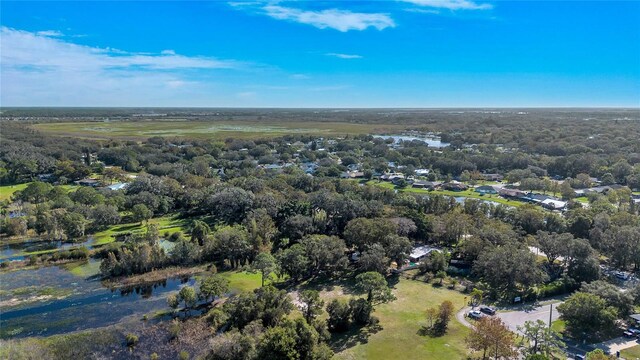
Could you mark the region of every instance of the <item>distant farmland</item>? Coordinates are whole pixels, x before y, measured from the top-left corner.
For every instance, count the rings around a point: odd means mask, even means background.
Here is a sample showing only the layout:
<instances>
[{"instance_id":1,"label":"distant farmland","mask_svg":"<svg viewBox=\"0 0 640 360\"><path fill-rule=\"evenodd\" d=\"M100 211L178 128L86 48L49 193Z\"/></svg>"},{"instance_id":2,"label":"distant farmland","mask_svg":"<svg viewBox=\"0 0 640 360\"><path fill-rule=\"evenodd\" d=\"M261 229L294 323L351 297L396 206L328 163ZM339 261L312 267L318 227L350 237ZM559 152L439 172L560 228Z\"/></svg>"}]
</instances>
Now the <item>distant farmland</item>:
<instances>
[{"instance_id":1,"label":"distant farmland","mask_svg":"<svg viewBox=\"0 0 640 360\"><path fill-rule=\"evenodd\" d=\"M228 121L202 121L172 120L150 121L118 121L42 123L32 125L38 130L55 135L99 139L121 138L128 139L142 139L156 136L171 137L204 138L224 139L229 138L243 138L276 137L293 134L306 134L322 136L335 136L351 134L370 134L400 131L406 128L406 125L390 124L362 124L339 122L286 121L280 122L272 120L258 121L244 121L240 120Z\"/></svg>"}]
</instances>

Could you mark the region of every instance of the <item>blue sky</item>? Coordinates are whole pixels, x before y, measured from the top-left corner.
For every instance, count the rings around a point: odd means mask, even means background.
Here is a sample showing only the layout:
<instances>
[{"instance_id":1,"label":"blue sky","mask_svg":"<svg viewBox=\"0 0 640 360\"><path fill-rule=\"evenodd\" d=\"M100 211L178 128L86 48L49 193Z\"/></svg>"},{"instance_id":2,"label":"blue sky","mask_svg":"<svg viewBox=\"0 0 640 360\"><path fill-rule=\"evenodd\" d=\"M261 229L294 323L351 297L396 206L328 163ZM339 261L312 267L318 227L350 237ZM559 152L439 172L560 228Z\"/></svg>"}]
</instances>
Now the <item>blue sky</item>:
<instances>
[{"instance_id":1,"label":"blue sky","mask_svg":"<svg viewBox=\"0 0 640 360\"><path fill-rule=\"evenodd\" d=\"M640 106L640 1L608 2L425 0L402 0L394 1L255 1L171 2L77 1L61 2L1 1L1 37L0 100L3 106L128 106L275 107L471 107Z\"/></svg>"}]
</instances>

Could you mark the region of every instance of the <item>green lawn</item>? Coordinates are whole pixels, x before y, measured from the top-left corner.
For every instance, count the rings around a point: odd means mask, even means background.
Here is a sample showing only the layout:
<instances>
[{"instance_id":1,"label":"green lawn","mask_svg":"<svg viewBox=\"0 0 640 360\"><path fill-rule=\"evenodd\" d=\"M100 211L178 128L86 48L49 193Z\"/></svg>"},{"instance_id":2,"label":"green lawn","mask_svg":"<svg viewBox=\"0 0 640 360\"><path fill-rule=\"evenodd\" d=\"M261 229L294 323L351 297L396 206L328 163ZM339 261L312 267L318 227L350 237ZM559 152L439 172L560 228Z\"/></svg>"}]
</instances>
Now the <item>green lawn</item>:
<instances>
[{"instance_id":1,"label":"green lawn","mask_svg":"<svg viewBox=\"0 0 640 360\"><path fill-rule=\"evenodd\" d=\"M95 239L94 246L104 245L115 241L114 235L122 233L137 233L145 231L147 225L137 222L135 223L120 224L112 226L106 230L96 233L93 235ZM174 216L163 216L165 217L154 218L149 220L149 224L156 224L159 229L160 235L164 235L165 231L171 233L181 231L186 232L187 221L184 219L180 219Z\"/></svg>"},{"instance_id":2,"label":"green lawn","mask_svg":"<svg viewBox=\"0 0 640 360\"><path fill-rule=\"evenodd\" d=\"M24 184L0 186L0 201L9 200L15 191L23 190L30 183L24 183Z\"/></svg>"},{"instance_id":3,"label":"green lawn","mask_svg":"<svg viewBox=\"0 0 640 360\"><path fill-rule=\"evenodd\" d=\"M564 331L566 327L566 322L563 320L555 320L557 321L553 321L551 325L551 328L557 332L560 333L564 332Z\"/></svg>"},{"instance_id":4,"label":"green lawn","mask_svg":"<svg viewBox=\"0 0 640 360\"><path fill-rule=\"evenodd\" d=\"M363 339L355 334L348 333L342 336L348 339L337 339L340 343L352 341L357 344L336 353L336 359L387 359L391 358L404 359L437 359L449 360L466 358L469 351L464 340L469 330L457 321L454 315L449 324L449 328L444 336L433 338L419 334L421 329L426 323L425 314L426 309L437 306L445 300L453 301L456 312L464 306L464 297L461 293L443 288L436 288L429 284L417 281L401 278L394 288L394 293L398 300L389 303L377 306L373 315L379 318L381 331L371 333L367 339Z\"/></svg>"},{"instance_id":5,"label":"green lawn","mask_svg":"<svg viewBox=\"0 0 640 360\"><path fill-rule=\"evenodd\" d=\"M628 360L635 360L640 359L640 345L636 345L636 346L621 351L621 357L622 357Z\"/></svg>"},{"instance_id":6,"label":"green lawn","mask_svg":"<svg viewBox=\"0 0 640 360\"><path fill-rule=\"evenodd\" d=\"M251 291L261 286L261 275L257 273L253 273L241 271L228 271L219 273L223 277L227 278L229 281L229 287L232 292L236 292Z\"/></svg>"},{"instance_id":7,"label":"green lawn","mask_svg":"<svg viewBox=\"0 0 640 360\"><path fill-rule=\"evenodd\" d=\"M0 186L0 201L6 200L10 200L12 195L17 191L25 189L31 182L21 184ZM69 192L77 188L79 185L59 185L68 192Z\"/></svg>"}]
</instances>

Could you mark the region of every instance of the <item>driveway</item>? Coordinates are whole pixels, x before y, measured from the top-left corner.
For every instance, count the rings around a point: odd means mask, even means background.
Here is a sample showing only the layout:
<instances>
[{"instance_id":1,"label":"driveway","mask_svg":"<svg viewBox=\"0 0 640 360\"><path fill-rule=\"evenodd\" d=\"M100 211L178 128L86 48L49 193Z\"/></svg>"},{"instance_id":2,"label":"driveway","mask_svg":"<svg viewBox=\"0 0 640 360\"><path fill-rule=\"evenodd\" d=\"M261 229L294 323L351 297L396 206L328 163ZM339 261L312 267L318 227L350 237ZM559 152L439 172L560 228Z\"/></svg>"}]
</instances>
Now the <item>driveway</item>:
<instances>
[{"instance_id":1,"label":"driveway","mask_svg":"<svg viewBox=\"0 0 640 360\"><path fill-rule=\"evenodd\" d=\"M532 321L541 320L548 324L549 322L550 311L552 311L551 317L551 321L555 321L559 318L559 314L556 308L561 302L537 306L529 305L523 305L520 309L506 312L499 312L496 316L502 319L505 324L513 331L519 333L516 328L519 326L523 326L526 321Z\"/></svg>"}]
</instances>

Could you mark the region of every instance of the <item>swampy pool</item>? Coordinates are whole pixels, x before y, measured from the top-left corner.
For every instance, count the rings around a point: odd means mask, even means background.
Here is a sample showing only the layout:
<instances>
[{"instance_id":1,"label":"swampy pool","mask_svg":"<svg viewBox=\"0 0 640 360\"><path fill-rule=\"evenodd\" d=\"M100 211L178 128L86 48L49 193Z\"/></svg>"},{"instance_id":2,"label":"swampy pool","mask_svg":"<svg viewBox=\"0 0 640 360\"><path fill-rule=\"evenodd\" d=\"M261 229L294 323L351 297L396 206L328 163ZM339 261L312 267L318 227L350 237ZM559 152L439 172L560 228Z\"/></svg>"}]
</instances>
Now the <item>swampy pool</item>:
<instances>
[{"instance_id":1,"label":"swampy pool","mask_svg":"<svg viewBox=\"0 0 640 360\"><path fill-rule=\"evenodd\" d=\"M153 284L121 289L110 289L103 286L96 275L99 271L99 261L92 259L84 263L64 266L54 266L0 273L0 338L16 338L32 336L45 336L70 332L115 324L127 317L140 317L169 309L165 298L169 293L177 291L186 284L193 285L195 280L189 278L171 279Z\"/></svg>"}]
</instances>

